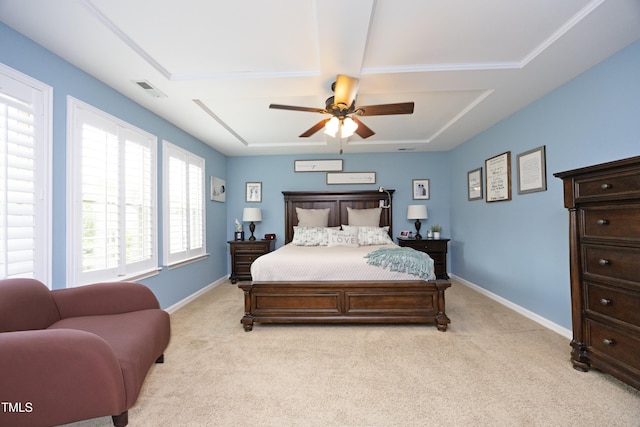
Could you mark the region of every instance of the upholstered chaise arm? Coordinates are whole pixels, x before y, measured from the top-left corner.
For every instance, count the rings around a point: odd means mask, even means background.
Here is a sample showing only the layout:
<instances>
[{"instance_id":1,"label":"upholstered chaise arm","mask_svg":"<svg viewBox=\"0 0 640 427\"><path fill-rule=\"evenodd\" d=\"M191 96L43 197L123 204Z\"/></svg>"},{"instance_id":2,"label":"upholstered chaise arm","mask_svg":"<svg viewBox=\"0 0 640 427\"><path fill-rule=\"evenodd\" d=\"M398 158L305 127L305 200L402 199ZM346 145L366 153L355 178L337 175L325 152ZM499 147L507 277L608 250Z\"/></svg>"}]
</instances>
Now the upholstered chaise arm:
<instances>
[{"instance_id":1,"label":"upholstered chaise arm","mask_svg":"<svg viewBox=\"0 0 640 427\"><path fill-rule=\"evenodd\" d=\"M110 282L50 291L56 304L62 319L71 317L117 314L149 309L156 309L160 308L158 300L149 288L141 284L133 282Z\"/></svg>"},{"instance_id":2,"label":"upholstered chaise arm","mask_svg":"<svg viewBox=\"0 0 640 427\"><path fill-rule=\"evenodd\" d=\"M97 335L83 331L66 329L0 332L0 402L9 402L12 406L0 411L0 425L14 426L33 425L54 425L71 422L69 412L77 420L96 417L100 414L105 416L122 414L126 409L123 375L119 364L109 344Z\"/></svg>"}]
</instances>

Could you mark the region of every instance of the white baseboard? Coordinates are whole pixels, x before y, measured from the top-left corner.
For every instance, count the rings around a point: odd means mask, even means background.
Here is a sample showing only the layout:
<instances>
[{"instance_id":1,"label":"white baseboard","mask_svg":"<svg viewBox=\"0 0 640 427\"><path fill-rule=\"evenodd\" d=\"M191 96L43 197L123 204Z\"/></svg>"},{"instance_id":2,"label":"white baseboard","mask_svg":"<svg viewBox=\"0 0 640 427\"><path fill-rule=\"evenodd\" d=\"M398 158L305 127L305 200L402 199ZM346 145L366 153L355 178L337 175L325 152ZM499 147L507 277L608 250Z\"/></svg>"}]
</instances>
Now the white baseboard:
<instances>
[{"instance_id":1,"label":"white baseboard","mask_svg":"<svg viewBox=\"0 0 640 427\"><path fill-rule=\"evenodd\" d=\"M171 314L186 305L211 289L217 286L221 283L226 281L229 276L227 275L204 287L180 301L165 309L165 311Z\"/></svg>"},{"instance_id":2,"label":"white baseboard","mask_svg":"<svg viewBox=\"0 0 640 427\"><path fill-rule=\"evenodd\" d=\"M543 317L520 306L469 281L466 280L455 275L451 275L451 277L465 285L511 309L516 312L565 337L571 340L573 335L571 330L565 328Z\"/></svg>"}]
</instances>

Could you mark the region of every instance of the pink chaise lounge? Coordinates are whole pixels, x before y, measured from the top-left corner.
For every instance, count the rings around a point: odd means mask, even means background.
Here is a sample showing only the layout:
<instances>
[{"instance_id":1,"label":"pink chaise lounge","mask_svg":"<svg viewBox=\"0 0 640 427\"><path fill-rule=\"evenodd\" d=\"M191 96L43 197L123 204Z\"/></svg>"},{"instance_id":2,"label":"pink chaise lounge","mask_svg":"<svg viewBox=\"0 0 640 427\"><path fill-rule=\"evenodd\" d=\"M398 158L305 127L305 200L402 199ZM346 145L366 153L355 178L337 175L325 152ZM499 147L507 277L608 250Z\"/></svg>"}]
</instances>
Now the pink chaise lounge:
<instances>
[{"instance_id":1,"label":"pink chaise lounge","mask_svg":"<svg viewBox=\"0 0 640 427\"><path fill-rule=\"evenodd\" d=\"M73 288L50 291L43 283L32 279L0 279L0 403L0 426L51 426L104 416L112 416L114 425L120 427L128 424L128 410L136 401L148 371L155 362L161 362L170 338L170 319L168 313L160 309L158 301L150 289L141 284L130 282L103 283Z\"/></svg>"}]
</instances>

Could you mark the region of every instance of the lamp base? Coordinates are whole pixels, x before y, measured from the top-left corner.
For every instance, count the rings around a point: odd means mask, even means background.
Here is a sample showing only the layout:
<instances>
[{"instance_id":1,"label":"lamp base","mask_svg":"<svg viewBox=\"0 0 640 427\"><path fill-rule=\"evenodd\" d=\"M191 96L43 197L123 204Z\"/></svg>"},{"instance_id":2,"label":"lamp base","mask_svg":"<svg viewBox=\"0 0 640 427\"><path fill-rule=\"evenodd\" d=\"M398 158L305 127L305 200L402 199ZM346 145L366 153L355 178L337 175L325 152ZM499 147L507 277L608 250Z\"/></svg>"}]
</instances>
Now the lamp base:
<instances>
[{"instance_id":1,"label":"lamp base","mask_svg":"<svg viewBox=\"0 0 640 427\"><path fill-rule=\"evenodd\" d=\"M415 239L417 240L421 240L422 238L422 237L419 232L419 231L421 227L421 223L419 219L418 218L415 222L415 226L416 230Z\"/></svg>"},{"instance_id":2,"label":"lamp base","mask_svg":"<svg viewBox=\"0 0 640 427\"><path fill-rule=\"evenodd\" d=\"M249 229L251 233L251 235L248 240L252 241L256 240L255 235L254 237L255 226L254 222L251 222L249 226Z\"/></svg>"}]
</instances>

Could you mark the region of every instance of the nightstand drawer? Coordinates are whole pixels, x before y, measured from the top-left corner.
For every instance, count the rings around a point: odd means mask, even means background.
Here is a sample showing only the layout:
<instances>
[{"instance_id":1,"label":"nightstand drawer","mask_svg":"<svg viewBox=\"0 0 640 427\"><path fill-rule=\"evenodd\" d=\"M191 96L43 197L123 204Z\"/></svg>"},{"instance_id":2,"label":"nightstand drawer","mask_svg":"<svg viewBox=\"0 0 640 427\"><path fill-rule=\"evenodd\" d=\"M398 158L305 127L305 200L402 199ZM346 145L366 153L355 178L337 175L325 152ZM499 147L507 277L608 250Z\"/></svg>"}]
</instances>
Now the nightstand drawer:
<instances>
[{"instance_id":1,"label":"nightstand drawer","mask_svg":"<svg viewBox=\"0 0 640 427\"><path fill-rule=\"evenodd\" d=\"M246 242L246 241L240 244L235 247L235 253L245 253L249 252L258 253L266 253L269 249L269 242Z\"/></svg>"},{"instance_id":2,"label":"nightstand drawer","mask_svg":"<svg viewBox=\"0 0 640 427\"><path fill-rule=\"evenodd\" d=\"M240 251L236 252L235 257L236 262L240 264L244 263L246 264L250 264L263 254L264 253L247 253L239 252Z\"/></svg>"}]
</instances>

